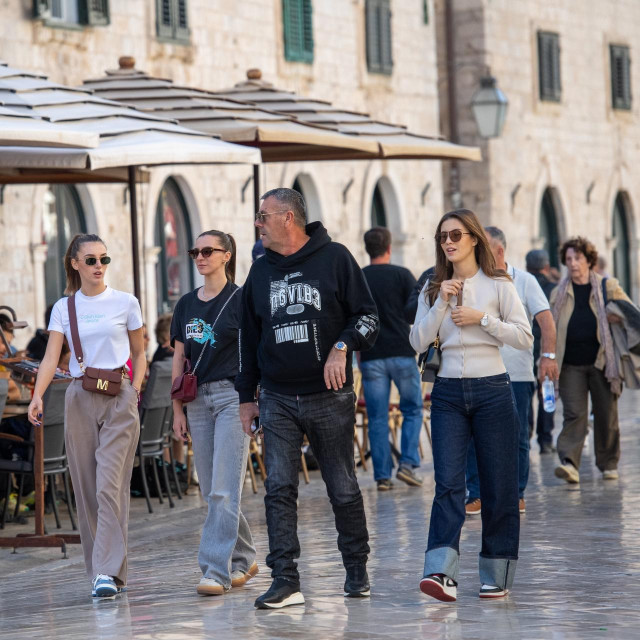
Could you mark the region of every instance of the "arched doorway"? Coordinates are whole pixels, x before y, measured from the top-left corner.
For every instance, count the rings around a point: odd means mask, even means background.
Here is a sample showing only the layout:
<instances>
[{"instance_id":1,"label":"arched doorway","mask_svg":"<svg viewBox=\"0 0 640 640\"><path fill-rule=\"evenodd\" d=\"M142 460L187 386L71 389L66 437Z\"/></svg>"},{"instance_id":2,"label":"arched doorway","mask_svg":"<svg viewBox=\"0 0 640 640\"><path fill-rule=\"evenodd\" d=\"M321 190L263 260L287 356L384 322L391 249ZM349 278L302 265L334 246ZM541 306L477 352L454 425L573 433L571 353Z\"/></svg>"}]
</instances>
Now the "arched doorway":
<instances>
[{"instance_id":1,"label":"arched doorway","mask_svg":"<svg viewBox=\"0 0 640 640\"><path fill-rule=\"evenodd\" d=\"M302 194L306 204L307 218L308 223L314 222L322 220L322 215L320 201L317 189L314 181L310 174L306 173L299 173L295 179L292 188Z\"/></svg>"},{"instance_id":2,"label":"arched doorway","mask_svg":"<svg viewBox=\"0 0 640 640\"><path fill-rule=\"evenodd\" d=\"M179 298L194 286L192 263L187 253L192 244L192 237L188 212L184 198L177 183L173 178L168 178L165 182L161 190L157 205L156 220L155 242L161 249L159 256L157 269L158 313L165 313L173 310Z\"/></svg>"},{"instance_id":3,"label":"arched doorway","mask_svg":"<svg viewBox=\"0 0 640 640\"><path fill-rule=\"evenodd\" d=\"M44 266L45 300L46 306L53 304L63 295L66 282L63 260L66 250L72 238L79 233L86 233L86 227L85 218L80 199L76 190L73 186L61 184L50 186L44 197L42 223L42 232L43 240L47 247L47 252Z\"/></svg>"},{"instance_id":4,"label":"arched doorway","mask_svg":"<svg viewBox=\"0 0 640 640\"><path fill-rule=\"evenodd\" d=\"M387 213L383 196L379 180L375 187L371 204L371 227L387 227Z\"/></svg>"},{"instance_id":5,"label":"arched doorway","mask_svg":"<svg viewBox=\"0 0 640 640\"><path fill-rule=\"evenodd\" d=\"M618 280L624 291L630 294L632 293L631 286L630 239L627 208L625 202L625 198L623 193L619 192L616 197L613 210L612 231L612 237L614 240L613 263L613 274Z\"/></svg>"},{"instance_id":6,"label":"arched doorway","mask_svg":"<svg viewBox=\"0 0 640 640\"><path fill-rule=\"evenodd\" d=\"M554 202L553 194L551 188L546 188L541 201L540 213L539 236L544 241L543 248L548 252L551 266L559 269L559 257L558 253L559 249L558 219L556 206Z\"/></svg>"}]
</instances>

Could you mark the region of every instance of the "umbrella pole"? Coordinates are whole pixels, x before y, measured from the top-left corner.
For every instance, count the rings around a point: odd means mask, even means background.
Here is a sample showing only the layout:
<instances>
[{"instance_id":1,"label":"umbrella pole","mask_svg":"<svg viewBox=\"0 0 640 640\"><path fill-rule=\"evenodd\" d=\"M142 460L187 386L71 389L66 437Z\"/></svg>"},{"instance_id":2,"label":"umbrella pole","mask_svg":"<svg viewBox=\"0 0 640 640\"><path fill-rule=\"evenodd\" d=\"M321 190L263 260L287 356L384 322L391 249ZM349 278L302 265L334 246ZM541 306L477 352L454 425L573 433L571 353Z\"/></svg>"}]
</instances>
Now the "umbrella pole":
<instances>
[{"instance_id":1,"label":"umbrella pole","mask_svg":"<svg viewBox=\"0 0 640 640\"><path fill-rule=\"evenodd\" d=\"M138 232L137 198L136 189L136 166L128 166L128 173L130 213L132 252L133 269L134 295L141 302L140 279L139 241Z\"/></svg>"},{"instance_id":2,"label":"umbrella pole","mask_svg":"<svg viewBox=\"0 0 640 640\"><path fill-rule=\"evenodd\" d=\"M257 165L253 165L253 181L254 203L254 214L259 211L260 203L260 193L261 189L260 184L260 175L259 173L260 165L255 164ZM254 238L256 242L259 238L259 229L254 226Z\"/></svg>"}]
</instances>

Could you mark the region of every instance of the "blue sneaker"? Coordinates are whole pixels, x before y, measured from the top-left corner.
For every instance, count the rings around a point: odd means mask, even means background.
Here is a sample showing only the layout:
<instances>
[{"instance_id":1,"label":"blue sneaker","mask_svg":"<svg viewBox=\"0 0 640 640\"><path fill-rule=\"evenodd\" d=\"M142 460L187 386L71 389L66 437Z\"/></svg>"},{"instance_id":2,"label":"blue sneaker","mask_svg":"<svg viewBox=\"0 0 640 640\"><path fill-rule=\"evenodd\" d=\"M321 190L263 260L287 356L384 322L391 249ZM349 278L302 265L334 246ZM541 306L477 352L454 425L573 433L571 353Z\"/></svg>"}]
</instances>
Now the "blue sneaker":
<instances>
[{"instance_id":1,"label":"blue sneaker","mask_svg":"<svg viewBox=\"0 0 640 640\"><path fill-rule=\"evenodd\" d=\"M115 583L114 579L110 576L102 574L98 574L94 579L92 585L92 597L102 598L107 597L115 597L120 591L120 590Z\"/></svg>"}]
</instances>

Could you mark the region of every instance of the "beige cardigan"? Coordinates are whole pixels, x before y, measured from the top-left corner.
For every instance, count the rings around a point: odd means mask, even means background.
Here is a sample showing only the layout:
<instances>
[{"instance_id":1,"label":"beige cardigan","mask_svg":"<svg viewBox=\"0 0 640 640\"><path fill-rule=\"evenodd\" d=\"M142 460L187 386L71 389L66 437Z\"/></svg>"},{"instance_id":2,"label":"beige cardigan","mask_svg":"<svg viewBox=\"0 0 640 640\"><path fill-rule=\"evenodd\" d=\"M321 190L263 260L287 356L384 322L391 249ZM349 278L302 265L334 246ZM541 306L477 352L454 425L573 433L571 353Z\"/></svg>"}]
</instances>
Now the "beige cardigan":
<instances>
[{"instance_id":1,"label":"beige cardigan","mask_svg":"<svg viewBox=\"0 0 640 640\"><path fill-rule=\"evenodd\" d=\"M506 372L499 350L504 343L517 349L530 349L533 343L533 337L528 319L515 287L510 280L489 278L480 268L474 276L465 280L460 305L488 313L488 326L475 325L457 327L451 319L451 310L459 303L456 296L445 302L438 296L433 306L429 306L425 294L428 282L420 294L415 322L410 333L410 343L417 352L424 352L439 334L443 358L438 376L454 378L473 378L497 375Z\"/></svg>"}]
</instances>

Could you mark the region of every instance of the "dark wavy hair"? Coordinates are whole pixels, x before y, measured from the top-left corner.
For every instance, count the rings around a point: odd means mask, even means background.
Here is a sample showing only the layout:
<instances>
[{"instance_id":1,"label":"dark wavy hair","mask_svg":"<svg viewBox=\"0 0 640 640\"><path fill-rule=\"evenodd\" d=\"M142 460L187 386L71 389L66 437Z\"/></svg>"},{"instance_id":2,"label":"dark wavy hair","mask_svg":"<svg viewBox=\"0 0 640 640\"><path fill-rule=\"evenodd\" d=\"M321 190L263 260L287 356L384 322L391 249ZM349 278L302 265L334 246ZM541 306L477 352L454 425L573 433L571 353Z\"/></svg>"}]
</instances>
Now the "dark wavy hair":
<instances>
[{"instance_id":1,"label":"dark wavy hair","mask_svg":"<svg viewBox=\"0 0 640 640\"><path fill-rule=\"evenodd\" d=\"M447 220L454 218L460 222L465 230L471 234L477 241L475 248L475 259L482 270L489 278L511 279L504 270L496 268L496 264L483 228L474 212L467 209L457 209L444 214L437 225L435 236L435 250L436 258L435 273L429 282L429 286L425 294L431 305L439 293L441 282L453 278L453 264L448 259L440 243L439 236L442 224Z\"/></svg>"},{"instance_id":2,"label":"dark wavy hair","mask_svg":"<svg viewBox=\"0 0 640 640\"><path fill-rule=\"evenodd\" d=\"M595 245L586 238L581 236L576 236L567 240L562 246L559 251L560 260L563 265L566 265L566 253L570 248L583 254L587 260L590 269L592 269L596 266L598 259L598 253Z\"/></svg>"}]
</instances>

